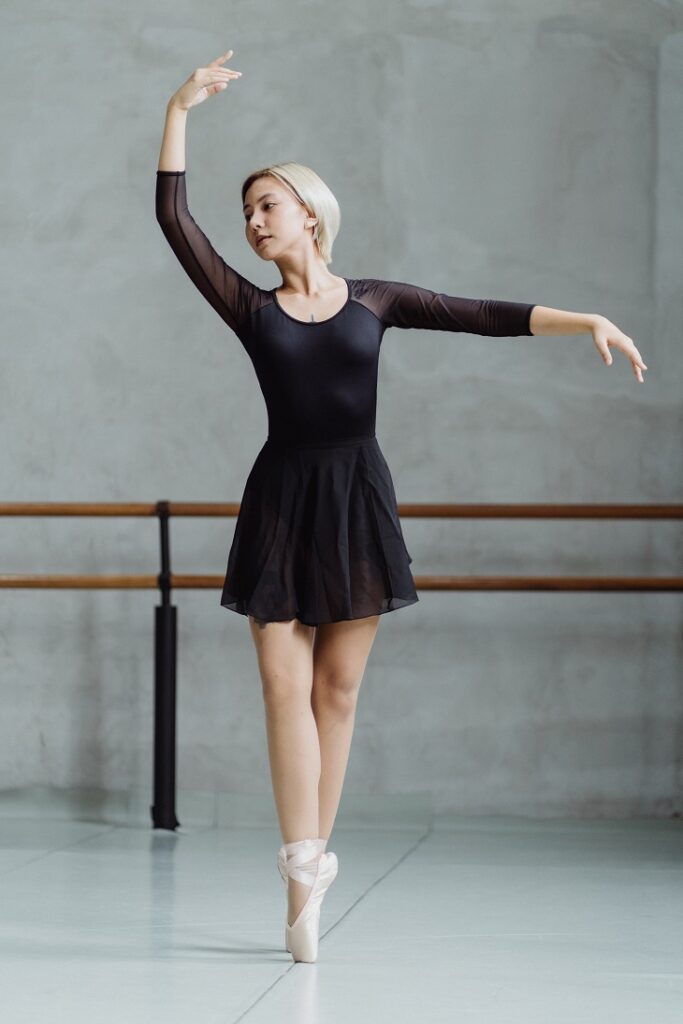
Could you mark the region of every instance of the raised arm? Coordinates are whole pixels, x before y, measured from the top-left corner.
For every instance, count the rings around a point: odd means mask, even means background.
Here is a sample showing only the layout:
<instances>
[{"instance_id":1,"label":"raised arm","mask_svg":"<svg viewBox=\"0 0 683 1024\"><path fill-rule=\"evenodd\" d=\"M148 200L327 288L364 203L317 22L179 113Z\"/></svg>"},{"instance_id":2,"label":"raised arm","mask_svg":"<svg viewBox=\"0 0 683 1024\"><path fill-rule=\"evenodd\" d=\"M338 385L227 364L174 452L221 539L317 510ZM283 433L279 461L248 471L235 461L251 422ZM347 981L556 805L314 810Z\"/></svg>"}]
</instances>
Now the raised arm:
<instances>
[{"instance_id":1,"label":"raised arm","mask_svg":"<svg viewBox=\"0 0 683 1024\"><path fill-rule=\"evenodd\" d=\"M185 169L185 142L186 118L189 110L203 102L210 96L227 89L229 82L240 77L242 73L221 67L234 52L229 50L205 67L197 68L171 98L167 106L167 113L158 166L158 170L177 172Z\"/></svg>"},{"instance_id":2,"label":"raised arm","mask_svg":"<svg viewBox=\"0 0 683 1024\"><path fill-rule=\"evenodd\" d=\"M158 171L156 185L156 217L168 242L186 273L204 297L231 329L238 333L241 324L251 311L257 290L255 286L227 264L195 221L188 208L186 190L186 171Z\"/></svg>"},{"instance_id":3,"label":"raised arm","mask_svg":"<svg viewBox=\"0 0 683 1024\"><path fill-rule=\"evenodd\" d=\"M240 74L218 66L233 52L229 51L206 68L198 68L168 103L156 181L155 207L157 220L170 246L190 279L223 320L236 332L251 310L258 289L225 262L193 218L188 207L185 162L186 121L189 109L210 96L226 88L229 80Z\"/></svg>"}]
</instances>

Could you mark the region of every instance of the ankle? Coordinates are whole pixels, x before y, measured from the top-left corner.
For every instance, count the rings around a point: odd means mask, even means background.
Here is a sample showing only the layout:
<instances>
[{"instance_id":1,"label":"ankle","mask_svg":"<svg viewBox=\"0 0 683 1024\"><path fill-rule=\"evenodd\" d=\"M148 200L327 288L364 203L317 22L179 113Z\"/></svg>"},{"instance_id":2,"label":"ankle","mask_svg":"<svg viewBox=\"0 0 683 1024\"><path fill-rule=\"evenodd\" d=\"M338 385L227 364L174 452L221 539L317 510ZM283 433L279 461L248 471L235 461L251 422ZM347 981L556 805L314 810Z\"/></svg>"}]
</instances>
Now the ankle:
<instances>
[{"instance_id":1,"label":"ankle","mask_svg":"<svg viewBox=\"0 0 683 1024\"><path fill-rule=\"evenodd\" d=\"M286 860L286 868L287 876L308 886L312 886L316 877L319 859L324 850L323 844L327 841L317 838L306 838L283 844Z\"/></svg>"}]
</instances>

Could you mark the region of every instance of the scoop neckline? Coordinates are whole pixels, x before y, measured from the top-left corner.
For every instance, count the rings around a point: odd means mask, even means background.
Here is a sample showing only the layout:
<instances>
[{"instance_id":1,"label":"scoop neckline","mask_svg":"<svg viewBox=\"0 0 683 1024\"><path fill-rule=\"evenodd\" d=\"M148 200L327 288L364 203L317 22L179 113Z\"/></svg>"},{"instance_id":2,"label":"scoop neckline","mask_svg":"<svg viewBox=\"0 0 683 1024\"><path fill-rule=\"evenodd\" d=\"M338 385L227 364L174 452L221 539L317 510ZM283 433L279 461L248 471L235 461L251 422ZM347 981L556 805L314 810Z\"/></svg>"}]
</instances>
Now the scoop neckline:
<instances>
[{"instance_id":1,"label":"scoop neckline","mask_svg":"<svg viewBox=\"0 0 683 1024\"><path fill-rule=\"evenodd\" d=\"M289 314L281 305L277 296L277 288L271 289L275 304L282 314L289 319L296 323L306 327L314 327L328 323L335 319L343 313L351 301L351 289L349 279L343 278L347 286L347 297L342 307L334 314L324 320L312 321L304 321Z\"/></svg>"}]
</instances>

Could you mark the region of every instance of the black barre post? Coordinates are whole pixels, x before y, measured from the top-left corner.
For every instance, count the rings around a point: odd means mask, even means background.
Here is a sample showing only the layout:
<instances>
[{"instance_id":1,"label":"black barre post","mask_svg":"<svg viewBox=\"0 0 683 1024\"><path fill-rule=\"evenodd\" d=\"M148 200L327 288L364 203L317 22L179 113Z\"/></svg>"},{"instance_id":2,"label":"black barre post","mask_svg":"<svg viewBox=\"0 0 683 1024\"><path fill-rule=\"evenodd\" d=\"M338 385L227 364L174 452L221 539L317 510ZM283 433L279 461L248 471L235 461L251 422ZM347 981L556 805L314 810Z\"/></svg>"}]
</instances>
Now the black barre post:
<instances>
[{"instance_id":1,"label":"black barre post","mask_svg":"<svg viewBox=\"0 0 683 1024\"><path fill-rule=\"evenodd\" d=\"M161 571L158 575L158 584L161 596L161 604L155 607L155 696L154 719L154 780L153 803L150 808L154 827L174 830L179 824L175 811L176 741L176 675L177 653L177 608L171 604L171 586L169 527L169 501L158 501L156 505L156 512L159 518Z\"/></svg>"}]
</instances>

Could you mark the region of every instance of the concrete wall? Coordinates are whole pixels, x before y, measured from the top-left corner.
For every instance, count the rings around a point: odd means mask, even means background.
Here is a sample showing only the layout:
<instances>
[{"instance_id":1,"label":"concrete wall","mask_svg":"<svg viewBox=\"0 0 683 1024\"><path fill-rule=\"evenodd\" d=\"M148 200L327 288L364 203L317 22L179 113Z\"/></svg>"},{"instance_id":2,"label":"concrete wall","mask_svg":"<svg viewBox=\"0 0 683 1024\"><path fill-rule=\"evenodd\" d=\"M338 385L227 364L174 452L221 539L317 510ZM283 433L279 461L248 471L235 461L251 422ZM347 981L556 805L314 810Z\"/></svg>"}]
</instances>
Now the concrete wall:
<instances>
[{"instance_id":1,"label":"concrete wall","mask_svg":"<svg viewBox=\"0 0 683 1024\"><path fill-rule=\"evenodd\" d=\"M343 220L330 269L337 275L405 280L458 295L504 298L606 315L634 338L650 369L640 386L620 352L607 370L588 336L494 339L437 332L387 331L381 358L377 433L401 501L669 502L682 500L681 417L683 4L675 2L380 3L134 4L4 6L3 315L1 488L3 500L236 500L267 431L264 402L245 350L182 273L154 218L155 175L166 101L192 70L231 47L244 79L189 114L187 169L190 209L226 260L264 288L280 284L276 267L260 262L244 240L238 187L249 171L268 162L295 158L316 168L339 198ZM383 617L362 688L345 794L428 794L438 810L539 815L668 815L681 808L681 595L674 594L421 593L419 604ZM1 591L0 658L4 712L0 721L0 790L40 785L146 791L151 785L154 592ZM179 592L178 786L181 792L270 794L260 682L246 619L219 607L219 591ZM671 523L405 521L414 573L681 574L681 527ZM154 520L4 520L0 534L2 572L157 572L157 538ZM223 574L235 520L174 521L174 571Z\"/></svg>"}]
</instances>

